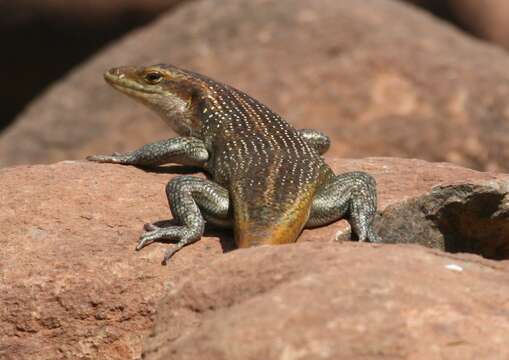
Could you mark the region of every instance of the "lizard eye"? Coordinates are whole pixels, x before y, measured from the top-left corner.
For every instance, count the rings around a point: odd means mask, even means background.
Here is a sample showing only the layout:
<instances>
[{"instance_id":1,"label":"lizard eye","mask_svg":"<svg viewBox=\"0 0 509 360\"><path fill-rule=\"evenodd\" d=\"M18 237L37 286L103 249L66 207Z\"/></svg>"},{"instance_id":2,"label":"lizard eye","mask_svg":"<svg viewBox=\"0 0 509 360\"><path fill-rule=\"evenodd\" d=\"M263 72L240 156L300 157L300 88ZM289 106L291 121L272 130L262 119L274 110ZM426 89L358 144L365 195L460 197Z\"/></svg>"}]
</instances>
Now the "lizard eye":
<instances>
[{"instance_id":1,"label":"lizard eye","mask_svg":"<svg viewBox=\"0 0 509 360\"><path fill-rule=\"evenodd\" d=\"M145 75L145 80L150 84L156 84L161 81L163 77L161 73L157 72L150 72Z\"/></svg>"}]
</instances>

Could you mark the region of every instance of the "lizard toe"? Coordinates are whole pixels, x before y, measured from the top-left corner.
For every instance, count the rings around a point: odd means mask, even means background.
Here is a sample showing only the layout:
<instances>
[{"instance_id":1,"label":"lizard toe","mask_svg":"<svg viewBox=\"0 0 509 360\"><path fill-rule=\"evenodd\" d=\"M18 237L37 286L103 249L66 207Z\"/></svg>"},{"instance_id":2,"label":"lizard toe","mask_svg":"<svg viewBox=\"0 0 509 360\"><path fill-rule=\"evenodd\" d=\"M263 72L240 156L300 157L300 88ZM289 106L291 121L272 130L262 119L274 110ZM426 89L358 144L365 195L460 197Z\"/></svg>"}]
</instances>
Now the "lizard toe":
<instances>
[{"instance_id":1,"label":"lizard toe","mask_svg":"<svg viewBox=\"0 0 509 360\"><path fill-rule=\"evenodd\" d=\"M148 232L156 230L160 228L161 227L156 226L155 224L149 223L145 223L143 227L146 232Z\"/></svg>"},{"instance_id":2,"label":"lizard toe","mask_svg":"<svg viewBox=\"0 0 509 360\"><path fill-rule=\"evenodd\" d=\"M131 158L129 154L125 154L115 153L111 155L96 155L88 156L85 158L89 161L91 161L101 163L125 164L130 164L131 162Z\"/></svg>"},{"instance_id":3,"label":"lizard toe","mask_svg":"<svg viewBox=\"0 0 509 360\"><path fill-rule=\"evenodd\" d=\"M158 234L160 229L155 229L153 230L144 232L140 237L137 245L136 248L137 251L140 250L146 246L161 238L162 237Z\"/></svg>"},{"instance_id":4,"label":"lizard toe","mask_svg":"<svg viewBox=\"0 0 509 360\"><path fill-rule=\"evenodd\" d=\"M152 230L143 232L140 238L135 250L139 250L148 245L154 242L162 240L177 241L180 243L187 244L188 242L187 238L189 237L186 231L182 227L176 226L166 227L162 228L152 224L147 227Z\"/></svg>"},{"instance_id":5,"label":"lizard toe","mask_svg":"<svg viewBox=\"0 0 509 360\"><path fill-rule=\"evenodd\" d=\"M170 259L180 248L178 246L174 246L176 247L169 248L165 250L165 253L163 259L161 263L163 265L167 265L167 264Z\"/></svg>"},{"instance_id":6,"label":"lizard toe","mask_svg":"<svg viewBox=\"0 0 509 360\"><path fill-rule=\"evenodd\" d=\"M96 162L101 162L103 159L104 155L91 155L86 157L86 160Z\"/></svg>"},{"instance_id":7,"label":"lizard toe","mask_svg":"<svg viewBox=\"0 0 509 360\"><path fill-rule=\"evenodd\" d=\"M369 228L367 235L368 241L372 243L381 243L382 241L381 237L372 229L374 228Z\"/></svg>"},{"instance_id":8,"label":"lizard toe","mask_svg":"<svg viewBox=\"0 0 509 360\"><path fill-rule=\"evenodd\" d=\"M95 162L104 163L116 163L115 158L114 156L106 155L92 155L86 157L86 160Z\"/></svg>"}]
</instances>

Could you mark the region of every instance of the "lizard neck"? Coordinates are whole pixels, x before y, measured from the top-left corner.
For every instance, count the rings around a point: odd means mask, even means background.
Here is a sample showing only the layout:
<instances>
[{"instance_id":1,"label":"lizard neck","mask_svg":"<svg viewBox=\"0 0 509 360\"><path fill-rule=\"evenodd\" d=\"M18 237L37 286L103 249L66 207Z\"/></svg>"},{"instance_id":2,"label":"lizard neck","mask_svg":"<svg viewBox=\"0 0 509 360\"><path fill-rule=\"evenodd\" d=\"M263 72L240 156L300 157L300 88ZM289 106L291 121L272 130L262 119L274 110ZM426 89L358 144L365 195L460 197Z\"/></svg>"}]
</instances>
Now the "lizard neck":
<instances>
[{"instance_id":1,"label":"lizard neck","mask_svg":"<svg viewBox=\"0 0 509 360\"><path fill-rule=\"evenodd\" d=\"M201 124L192 120L197 117L193 113L190 102L187 102L177 97L167 98L168 101L161 101L157 106L153 106L153 108L168 125L180 136L189 136L200 137L201 131Z\"/></svg>"}]
</instances>

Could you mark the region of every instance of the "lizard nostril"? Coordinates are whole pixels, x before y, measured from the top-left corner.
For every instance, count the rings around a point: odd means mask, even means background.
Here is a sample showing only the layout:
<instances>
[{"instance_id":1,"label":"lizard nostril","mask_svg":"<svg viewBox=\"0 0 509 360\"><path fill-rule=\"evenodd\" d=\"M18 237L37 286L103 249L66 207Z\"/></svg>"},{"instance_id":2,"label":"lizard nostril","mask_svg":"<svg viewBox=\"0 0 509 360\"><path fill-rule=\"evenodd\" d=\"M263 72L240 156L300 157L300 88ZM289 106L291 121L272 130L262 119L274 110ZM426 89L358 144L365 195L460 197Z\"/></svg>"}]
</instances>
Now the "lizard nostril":
<instances>
[{"instance_id":1,"label":"lizard nostril","mask_svg":"<svg viewBox=\"0 0 509 360\"><path fill-rule=\"evenodd\" d=\"M118 68L114 68L110 69L104 73L104 79L109 83L115 82L119 77L120 79L120 72Z\"/></svg>"},{"instance_id":2,"label":"lizard nostril","mask_svg":"<svg viewBox=\"0 0 509 360\"><path fill-rule=\"evenodd\" d=\"M116 67L118 68L113 68L109 69L106 73L108 75L117 77L118 76L121 74L120 68Z\"/></svg>"}]
</instances>

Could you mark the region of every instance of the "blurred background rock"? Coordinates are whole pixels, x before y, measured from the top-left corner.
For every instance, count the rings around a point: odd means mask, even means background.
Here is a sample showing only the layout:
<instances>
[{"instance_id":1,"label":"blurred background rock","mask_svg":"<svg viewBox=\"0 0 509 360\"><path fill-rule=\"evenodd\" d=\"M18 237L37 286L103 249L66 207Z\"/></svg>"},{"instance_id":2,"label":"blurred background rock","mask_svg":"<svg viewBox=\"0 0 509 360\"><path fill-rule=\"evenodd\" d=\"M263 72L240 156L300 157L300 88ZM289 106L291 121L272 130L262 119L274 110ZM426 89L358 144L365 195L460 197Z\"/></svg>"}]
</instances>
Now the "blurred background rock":
<instances>
[{"instance_id":1,"label":"blurred background rock","mask_svg":"<svg viewBox=\"0 0 509 360\"><path fill-rule=\"evenodd\" d=\"M125 101L104 91L100 73L104 67L153 60L176 61L242 88L271 105L298 126L314 126L328 132L335 142L331 152L337 156L386 156L417 157L434 161L448 161L483 170L509 170L509 146L506 146L509 79L505 79L506 57L504 53L460 37L452 26L501 46L509 46L508 30L509 4L503 0L387 0L359 5L354 1L338 0L338 5L325 1L322 5L310 4L307 12L305 2L288 2L288 12L296 14L301 24L293 30L304 34L287 35L286 39L271 38L271 21L293 21L291 16L272 14L269 9L278 2L259 0L259 8L245 6L252 13L235 13L239 18L216 16L217 23L209 22L207 13L196 8L204 1L192 0L108 1L19 0L0 2L0 29L4 51L0 61L4 71L0 72L2 106L0 110L0 125L4 127L13 122L0 139L0 166L24 163L51 162L71 158L81 158L89 152L130 149L162 133L162 125L132 125L122 128L115 118L121 116L127 121L145 113L137 109L131 114L124 114ZM228 73L236 59L225 61L227 53L221 53L222 58L195 59L196 53L207 57L203 45L215 47L207 38L228 42L258 11L260 15L252 24L268 25L267 29L256 29L239 40L237 56L243 57L245 66L234 69L237 74ZM148 23L163 13L168 22L158 30L146 30L145 45L126 46L109 57L98 50L131 30ZM271 46L277 47L265 53L267 62L250 65L254 55ZM324 33L318 25L335 16L336 25ZM193 28L201 24L208 28L201 39L193 38ZM220 13L233 2L225 1L223 7L209 7L209 12ZM178 9L185 11L201 15L200 19L173 13ZM260 45L259 51L248 48L251 34ZM262 78L263 71L277 65L282 71L277 75L274 68ZM165 44L165 37L178 40L173 47ZM298 52L293 47L303 46L311 48L309 52ZM278 24L278 32L291 31L283 24ZM104 60L86 61L96 53ZM87 114L94 112L103 114L92 120ZM357 40L362 38L374 44L368 46ZM62 78L66 73L75 74L74 78ZM307 91L314 92L310 99L304 96ZM176 38L167 32L181 32ZM111 128L101 125L111 120ZM415 24L409 19L418 14ZM449 29L440 19L452 24ZM384 35L384 20L389 31ZM79 97L90 97L88 103ZM73 125L72 112L77 115Z\"/></svg>"},{"instance_id":2,"label":"blurred background rock","mask_svg":"<svg viewBox=\"0 0 509 360\"><path fill-rule=\"evenodd\" d=\"M0 98L3 99L0 109L0 129L8 125L29 101L47 86L109 42L136 27L144 24L184 0L111 0L105 1L83 0L0 0L0 37L2 48L0 79Z\"/></svg>"},{"instance_id":3,"label":"blurred background rock","mask_svg":"<svg viewBox=\"0 0 509 360\"><path fill-rule=\"evenodd\" d=\"M509 48L509 1L503 0L407 0L454 24L475 36L492 42L505 48Z\"/></svg>"}]
</instances>

